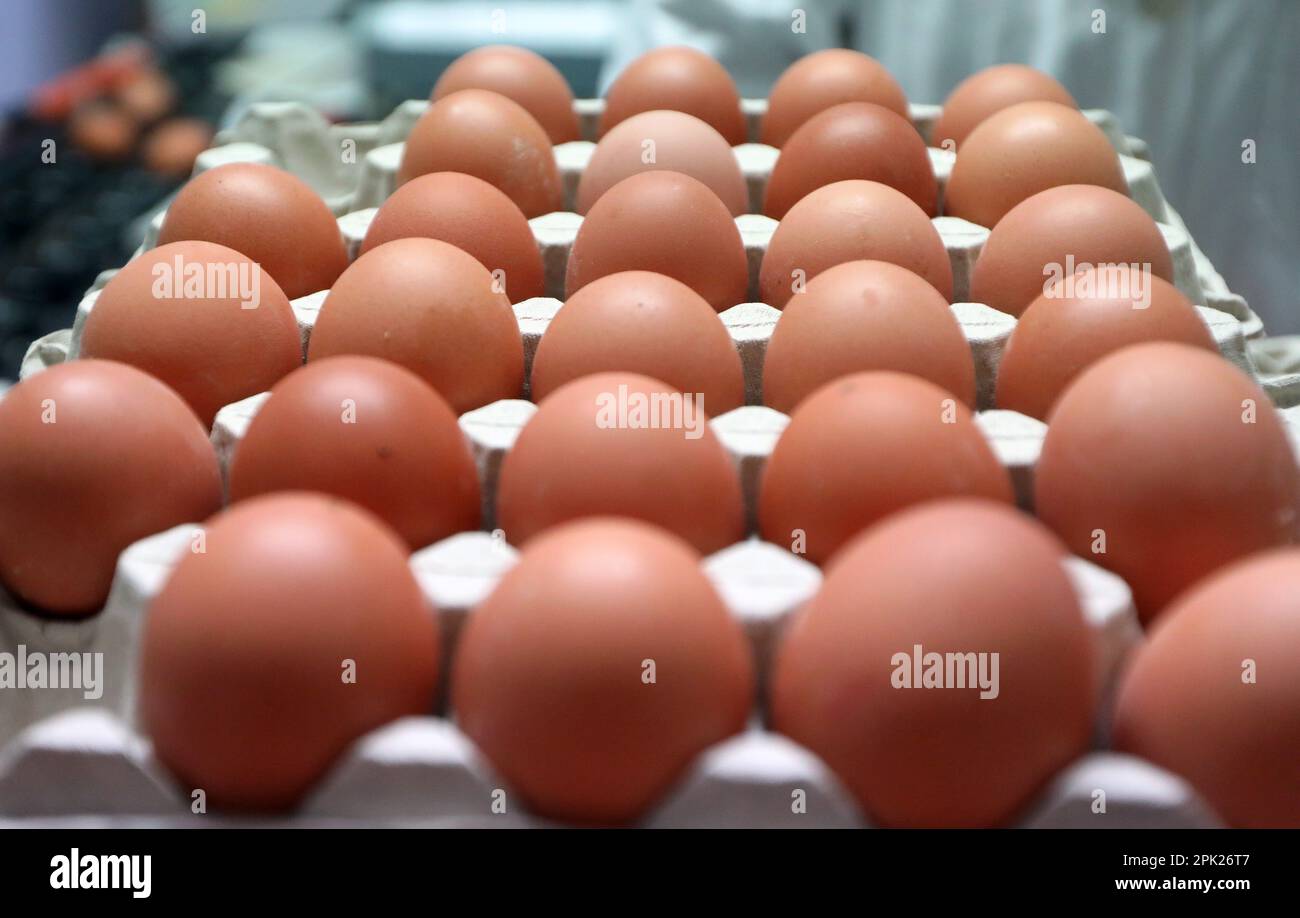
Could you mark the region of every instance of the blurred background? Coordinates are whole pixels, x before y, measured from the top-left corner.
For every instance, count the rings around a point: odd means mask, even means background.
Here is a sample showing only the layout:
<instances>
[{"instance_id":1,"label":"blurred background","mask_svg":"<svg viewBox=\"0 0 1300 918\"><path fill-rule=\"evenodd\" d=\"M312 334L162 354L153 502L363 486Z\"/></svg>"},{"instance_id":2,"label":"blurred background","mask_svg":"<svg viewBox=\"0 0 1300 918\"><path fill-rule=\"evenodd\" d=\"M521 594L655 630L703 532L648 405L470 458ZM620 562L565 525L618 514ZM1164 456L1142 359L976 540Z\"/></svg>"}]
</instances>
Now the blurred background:
<instances>
[{"instance_id":1,"label":"blurred background","mask_svg":"<svg viewBox=\"0 0 1300 918\"><path fill-rule=\"evenodd\" d=\"M1272 335L1300 332L1300 9L1296 0L795 0L529 0L470 2L419 0L6 0L0 40L0 378L12 378L30 340L72 323L76 303L101 269L119 266L139 243L146 219L187 177L195 155L252 101L304 100L339 121L380 119L402 100L426 97L441 70L461 53L485 43L523 44L549 57L567 76L577 97L598 96L629 59L659 44L690 44L710 53L727 65L744 96L764 96L785 66L821 47L850 46L875 56L891 70L913 102L939 103L962 78L990 64L1021 61L1059 78L1084 107L1115 111L1127 133L1146 139L1164 192L1234 292L1244 296ZM1243 162L1243 142L1254 141L1255 162Z\"/></svg>"}]
</instances>

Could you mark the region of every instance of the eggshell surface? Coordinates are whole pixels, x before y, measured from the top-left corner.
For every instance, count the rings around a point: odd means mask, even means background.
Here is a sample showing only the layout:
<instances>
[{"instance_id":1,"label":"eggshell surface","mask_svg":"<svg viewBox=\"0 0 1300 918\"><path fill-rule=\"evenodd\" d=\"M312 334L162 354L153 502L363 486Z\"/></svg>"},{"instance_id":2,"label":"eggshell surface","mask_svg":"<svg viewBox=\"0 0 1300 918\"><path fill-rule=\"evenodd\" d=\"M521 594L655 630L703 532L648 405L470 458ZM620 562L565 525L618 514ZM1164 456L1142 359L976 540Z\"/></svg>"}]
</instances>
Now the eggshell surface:
<instances>
[{"instance_id":1,"label":"eggshell surface","mask_svg":"<svg viewBox=\"0 0 1300 918\"><path fill-rule=\"evenodd\" d=\"M588 284L566 302L543 334L532 366L531 393L534 400L542 400L554 390L575 379L598 372L629 371L660 379L679 391L702 395L704 411L715 417L744 403L744 382L739 355L719 317L705 300L684 284L665 276L641 270L608 275Z\"/></svg>"},{"instance_id":2,"label":"eggshell surface","mask_svg":"<svg viewBox=\"0 0 1300 918\"><path fill-rule=\"evenodd\" d=\"M441 172L459 172L478 177L504 192L529 218L562 209L562 187L550 139L540 124L521 106L502 95L479 89L464 89L438 99L416 122L407 138L396 178L399 187L419 175Z\"/></svg>"},{"instance_id":3,"label":"eggshell surface","mask_svg":"<svg viewBox=\"0 0 1300 918\"><path fill-rule=\"evenodd\" d=\"M585 215L604 193L624 179L644 171L667 170L685 174L705 184L726 206L733 216L745 213L748 208L748 191L735 154L724 138L710 125L688 114L667 110L646 112L631 116L607 132L597 145L578 183L576 210Z\"/></svg>"},{"instance_id":4,"label":"eggshell surface","mask_svg":"<svg viewBox=\"0 0 1300 918\"><path fill-rule=\"evenodd\" d=\"M1212 335L1196 309L1172 284L1122 264L1113 268L1085 271L1056 283L1025 310L1012 332L998 366L996 405L1044 420L1060 394L1079 373L1100 358L1127 345L1151 341L1174 341L1218 354Z\"/></svg>"},{"instance_id":5,"label":"eggshell surface","mask_svg":"<svg viewBox=\"0 0 1300 918\"><path fill-rule=\"evenodd\" d=\"M642 270L663 274L683 282L697 292L718 312L745 301L748 282L747 258L740 232L725 205L702 183L686 175L669 171L652 171L630 176L606 192L593 206L578 231L568 261L565 288L569 298L595 279L623 271Z\"/></svg>"},{"instance_id":6,"label":"eggshell surface","mask_svg":"<svg viewBox=\"0 0 1300 918\"><path fill-rule=\"evenodd\" d=\"M1173 260L1159 227L1142 208L1126 196L1107 189L1085 185L1067 185L1049 189L1020 202L993 230L981 250L971 277L970 299L1016 316L1057 281L1089 266L1118 264L1135 266L1173 283Z\"/></svg>"},{"instance_id":7,"label":"eggshell surface","mask_svg":"<svg viewBox=\"0 0 1300 918\"><path fill-rule=\"evenodd\" d=\"M364 254L381 245L401 238L418 237L435 239L451 244L472 256L491 272L498 272L511 303L544 295L543 266L536 240L522 211L504 193L481 179L460 173L442 172L419 176L401 185L379 208L363 240L359 254Z\"/></svg>"},{"instance_id":8,"label":"eggshell surface","mask_svg":"<svg viewBox=\"0 0 1300 918\"><path fill-rule=\"evenodd\" d=\"M1003 109L980 123L963 142L945 190L944 212L992 229L1018 203L1041 191L1060 185L1093 184L1126 195L1128 190L1118 155L1104 133L1076 109L1052 102L1025 102Z\"/></svg>"},{"instance_id":9,"label":"eggshell surface","mask_svg":"<svg viewBox=\"0 0 1300 918\"><path fill-rule=\"evenodd\" d=\"M348 264L347 252L334 215L314 189L289 172L259 163L229 163L205 171L187 182L169 206L159 232L158 244L195 240L219 244L238 251L264 268L291 300L329 288Z\"/></svg>"},{"instance_id":10,"label":"eggshell surface","mask_svg":"<svg viewBox=\"0 0 1300 918\"><path fill-rule=\"evenodd\" d=\"M278 490L307 490L323 492L355 502L390 524L413 550L462 531L479 528L479 489L474 464L455 416L445 400L416 375L395 364L372 357L340 356L311 362L278 382L237 446L230 468L230 500L235 501Z\"/></svg>"},{"instance_id":11,"label":"eggshell surface","mask_svg":"<svg viewBox=\"0 0 1300 918\"><path fill-rule=\"evenodd\" d=\"M1018 64L1002 64L986 68L970 76L957 85L944 102L941 113L934 125L930 141L933 146L958 150L972 130L992 115L1015 104L1032 101L1047 101L1074 108L1078 107L1074 97L1054 78L1034 68Z\"/></svg>"},{"instance_id":12,"label":"eggshell surface","mask_svg":"<svg viewBox=\"0 0 1300 918\"><path fill-rule=\"evenodd\" d=\"M605 107L599 124L602 137L616 126L636 114L656 110L680 111L698 118L711 126L732 146L746 142L746 128L735 83L722 65L706 54L689 47L670 46L653 49L632 61L611 84L605 96Z\"/></svg>"},{"instance_id":13,"label":"eggshell surface","mask_svg":"<svg viewBox=\"0 0 1300 918\"><path fill-rule=\"evenodd\" d=\"M120 361L150 373L180 394L208 428L220 407L266 390L303 362L298 325L285 295L269 274L245 255L221 245L197 240L165 244L133 258L104 287L85 323L79 356Z\"/></svg>"},{"instance_id":14,"label":"eggshell surface","mask_svg":"<svg viewBox=\"0 0 1300 918\"><path fill-rule=\"evenodd\" d=\"M952 269L943 241L923 210L901 192L877 182L853 180L828 184L808 194L790 209L775 230L760 269L760 293L762 301L780 310L797 288L828 268L846 261L876 260L894 263L924 278L949 302L952 296Z\"/></svg>"},{"instance_id":15,"label":"eggshell surface","mask_svg":"<svg viewBox=\"0 0 1300 918\"><path fill-rule=\"evenodd\" d=\"M155 378L124 364L98 360L78 360L49 368L15 385L0 401L0 583L17 597L51 615L83 615L98 610L107 598L119 553L136 540L180 524L204 519L221 506L221 485L216 457L203 426L182 399Z\"/></svg>"},{"instance_id":16,"label":"eggshell surface","mask_svg":"<svg viewBox=\"0 0 1300 918\"><path fill-rule=\"evenodd\" d=\"M760 533L765 540L791 549L820 565L857 533L886 516L912 504L943 497L969 496L1011 502L1013 493L1007 472L999 463L965 405L948 392L924 380L899 373L880 371L844 376L818 389L797 407L765 466L760 488L758 512Z\"/></svg>"},{"instance_id":17,"label":"eggshell surface","mask_svg":"<svg viewBox=\"0 0 1300 918\"><path fill-rule=\"evenodd\" d=\"M357 354L383 358L410 369L432 386L458 414L499 399L518 397L523 383L523 349L516 320L507 298L486 268L466 253L442 241L408 237L381 245L359 257L337 282L323 304L310 341L308 362L341 354Z\"/></svg>"},{"instance_id":18,"label":"eggshell surface","mask_svg":"<svg viewBox=\"0 0 1300 918\"><path fill-rule=\"evenodd\" d=\"M796 130L782 148L766 188L764 213L779 220L793 205L815 189L839 181L858 179L879 182L903 192L929 216L937 214L938 186L924 142L908 119L881 105L860 102L837 105L815 115Z\"/></svg>"},{"instance_id":19,"label":"eggshell surface","mask_svg":"<svg viewBox=\"0 0 1300 918\"><path fill-rule=\"evenodd\" d=\"M784 71L771 90L761 130L761 142L781 148L798 128L818 113L838 104L849 102L866 102L882 105L905 118L909 116L907 99L897 81L878 61L858 51L833 48L816 52L801 58Z\"/></svg>"},{"instance_id":20,"label":"eggshell surface","mask_svg":"<svg viewBox=\"0 0 1300 918\"><path fill-rule=\"evenodd\" d=\"M739 480L735 468L693 397L685 399L664 382L631 373L602 373L581 378L558 388L544 399L502 462L497 497L498 520L510 544L523 545L543 530L580 517L613 515L643 520L680 536L702 553L718 551L744 536L744 513Z\"/></svg>"},{"instance_id":21,"label":"eggshell surface","mask_svg":"<svg viewBox=\"0 0 1300 918\"><path fill-rule=\"evenodd\" d=\"M831 267L809 281L803 293L791 297L773 331L763 363L763 401L767 405L788 414L811 393L838 377L869 370L890 370L917 375L955 394L968 408L975 405L975 372L970 348L946 300L929 284L908 270L883 261L851 261Z\"/></svg>"},{"instance_id":22,"label":"eggshell surface","mask_svg":"<svg viewBox=\"0 0 1300 918\"><path fill-rule=\"evenodd\" d=\"M184 789L203 789L209 807L221 810L283 810L295 806L346 749L364 734L397 718L431 712L438 673L438 635L435 617L407 564L406 548L394 533L368 513L338 499L297 493L272 495L237 504L207 524L203 552L185 553L149 608L143 632L139 689L140 720L156 755Z\"/></svg>"},{"instance_id":23,"label":"eggshell surface","mask_svg":"<svg viewBox=\"0 0 1300 918\"><path fill-rule=\"evenodd\" d=\"M1184 345L1164 342L1128 346L1092 364L1064 391L1052 413L1035 476L1036 512L1075 553L1119 574L1131 586L1142 621L1149 624L1174 597L1218 568L1247 554L1294 541L1300 496L1295 457L1279 417L1264 392L1247 376L1217 355Z\"/></svg>"},{"instance_id":24,"label":"eggshell surface","mask_svg":"<svg viewBox=\"0 0 1300 918\"><path fill-rule=\"evenodd\" d=\"M1055 774L1087 750L1092 727L1093 699L1091 640L1074 590L1062 567L1063 548L1044 528L1010 508L973 499L935 502L899 513L854 539L831 563L820 591L795 618L778 648L770 698L774 727L822 756L878 825L908 827L984 827L1010 824ZM932 654L941 657L935 680L933 665Z\"/></svg>"},{"instance_id":25,"label":"eggshell surface","mask_svg":"<svg viewBox=\"0 0 1300 918\"><path fill-rule=\"evenodd\" d=\"M561 72L543 57L526 48L508 45L492 45L474 49L460 56L441 74L432 91L431 100L435 101L462 89L478 89L496 92L519 104L542 126L553 145L579 139L579 128L572 91Z\"/></svg>"},{"instance_id":26,"label":"eggshell surface","mask_svg":"<svg viewBox=\"0 0 1300 918\"><path fill-rule=\"evenodd\" d=\"M610 825L632 823L667 790L701 751L743 729L752 701L754 680L749 648L739 628L698 566L699 556L680 540L643 522L599 519L567 524L536 539L469 620L459 646L453 676L453 698L461 726L534 814L571 823Z\"/></svg>"},{"instance_id":27,"label":"eggshell surface","mask_svg":"<svg viewBox=\"0 0 1300 918\"><path fill-rule=\"evenodd\" d=\"M1118 699L1114 733L1116 746L1185 777L1230 825L1255 828L1300 828L1300 797L1295 774L1300 755L1300 618L1296 613L1296 596L1300 594L1300 551L1291 548L1258 554L1229 566L1197 585L1170 608L1126 671Z\"/></svg>"}]
</instances>

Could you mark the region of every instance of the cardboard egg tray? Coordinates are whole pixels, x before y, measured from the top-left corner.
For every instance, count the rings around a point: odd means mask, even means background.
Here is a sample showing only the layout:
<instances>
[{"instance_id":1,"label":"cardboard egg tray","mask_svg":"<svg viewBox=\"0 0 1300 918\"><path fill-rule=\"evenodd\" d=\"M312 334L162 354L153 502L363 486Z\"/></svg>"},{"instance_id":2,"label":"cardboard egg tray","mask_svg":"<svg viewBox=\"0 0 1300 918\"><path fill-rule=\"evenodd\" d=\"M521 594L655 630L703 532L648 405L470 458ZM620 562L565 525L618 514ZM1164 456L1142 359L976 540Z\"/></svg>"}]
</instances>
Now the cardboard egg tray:
<instances>
[{"instance_id":1,"label":"cardboard egg tray","mask_svg":"<svg viewBox=\"0 0 1300 918\"><path fill-rule=\"evenodd\" d=\"M103 697L86 699L81 689L6 690L0 712L0 824L211 825L250 821L191 813L188 792L173 785L135 725L136 650L144 611L199 527L189 523L139 541L122 553L108 603L98 615L72 622L42 618L0 594L0 653L103 653ZM258 824L329 825L527 826L541 824L513 798L455 724L454 711L400 720L360 738L294 815L253 821ZM777 221L753 212L736 218L750 260L750 299L719 314L742 358L747 404L709 422L736 465L747 504L750 538L704 559L701 564L752 644L762 688L783 623L820 587L821 571L783 548L757 539L754 510L762 468L789 417L761 405L761 373L766 344L781 312L756 300L758 268ZM1057 775L1018 822L1025 827L1167 827L1219 825L1211 810L1184 781L1148 763L1107 750L1108 713L1117 673L1126 656L1143 638L1129 589L1119 578L1078 557L1064 563L1079 595L1096 647L1099 709L1095 748ZM703 753L644 821L645 826L862 827L868 823L825 765L814 754L766 728L758 701L750 730ZM199 160L196 171L235 161L267 162L296 172L324 194L354 257L376 208L392 191L403 138L428 103L412 101L379 123L329 126L315 111L294 103L257 104ZM1177 286L1197 305L1225 357L1256 377L1277 404L1300 450L1300 347L1270 346L1255 315L1224 283L1163 197L1140 141L1122 135L1109 112L1087 112L1119 149L1133 197L1158 221L1173 254ZM495 486L502 459L536 406L509 398L461 415L460 425L474 456L484 495L484 530L455 535L413 554L410 565L439 618L446 676L462 623L518 556L494 528ZM1019 505L1032 510L1032 474L1047 426L1032 418L991 407L998 362L1016 319L982 304L962 302L987 229L950 216L934 218L952 262L956 303L951 307L972 349L977 373L978 424L1013 480ZM514 303L529 370L540 336L560 307L568 253L582 217L559 211L530 220L544 260L548 296ZM21 369L22 378L77 355L82 327L111 271L99 277L79 308L74 326L33 342ZM222 408L211 436L223 473L266 392ZM753 142L735 148L756 210L778 151ZM555 147L569 201L594 145L587 139ZM326 291L292 301L305 349ZM594 136L601 100L577 101L584 136ZM926 137L938 106L913 105L913 120ZM955 156L930 150L942 190ZM766 101L744 101L753 137ZM158 214L143 248L152 247L162 218Z\"/></svg>"}]
</instances>

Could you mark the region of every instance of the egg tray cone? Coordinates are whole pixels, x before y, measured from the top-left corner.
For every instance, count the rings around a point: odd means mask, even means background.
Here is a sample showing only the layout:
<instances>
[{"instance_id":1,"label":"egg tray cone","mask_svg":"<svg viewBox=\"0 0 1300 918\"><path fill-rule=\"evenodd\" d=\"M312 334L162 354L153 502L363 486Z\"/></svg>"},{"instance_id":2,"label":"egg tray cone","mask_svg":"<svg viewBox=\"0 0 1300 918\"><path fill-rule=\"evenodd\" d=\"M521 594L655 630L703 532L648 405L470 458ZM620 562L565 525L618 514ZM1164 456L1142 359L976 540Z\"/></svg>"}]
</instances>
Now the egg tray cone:
<instances>
[{"instance_id":1,"label":"egg tray cone","mask_svg":"<svg viewBox=\"0 0 1300 918\"><path fill-rule=\"evenodd\" d=\"M98 615L74 622L52 622L0 596L0 652L104 653L103 696L88 700L80 689L7 692L0 714L0 825L71 822L123 825L216 825L231 819L191 813L191 801L162 770L134 726L136 655L141 617L196 528L190 524L145 538L122 553L108 604ZM261 823L300 825L528 826L540 824L512 800L445 709L388 725L358 740L295 815ZM1185 782L1151 764L1106 750L1108 715L1117 667L1143 636L1124 581L1080 558L1065 562L1094 635L1101 701L1095 749L1059 773L1021 817L1020 826L1214 826L1218 820ZM375 124L335 125L297 102L256 104L196 163L196 172L229 162L265 162L297 173L324 194L354 257L376 208L392 191L403 138L428 103L412 100ZM758 708L751 730L707 750L643 822L651 826L861 826L867 823L824 764L806 749L765 729ZM1117 147L1133 196L1160 225L1173 257L1177 285L1199 308L1224 356L1260 379L1300 445L1300 367L1292 352L1256 348L1263 327L1241 298L1232 294L1164 198L1139 140L1124 136L1108 112L1084 112ZM483 484L486 531L458 534L413 554L410 565L438 613L447 658L467 617L515 559L515 551L491 533L496 477L503 456L536 407L512 398L467 413L460 418ZM950 255L956 297L952 309L972 349L977 371L978 423L1013 479L1019 503L1028 509L1034 468L1046 426L1017 412L990 410L997 366L1016 319L982 304L962 302L988 229L950 216L933 220ZM719 314L743 360L748 404L710 422L741 476L752 531L760 470L789 418L761 405L762 361L780 311L757 301L757 272L777 221L753 212L736 218L751 264L750 299ZM701 562L751 641L763 683L782 624L820 585L820 571L784 549L752 537ZM530 220L546 269L548 295L513 304L528 361L561 302L567 257L582 218L566 210ZM77 355L81 328L111 270L88 290L73 326L33 342L21 369L22 378ZM262 393L221 410L211 434L224 468L266 395ZM777 150L754 142L735 147L753 202L761 201ZM570 199L594 145L586 139L555 148ZM292 301L305 349L326 291ZM593 137L602 100L576 102L585 137ZM940 108L914 104L912 118L925 137ZM955 155L930 149L941 191ZM743 106L754 137L766 100L744 100ZM802 792L807 811L795 814L790 801ZM142 250L156 243L159 213ZM505 813L493 808L504 793Z\"/></svg>"}]
</instances>

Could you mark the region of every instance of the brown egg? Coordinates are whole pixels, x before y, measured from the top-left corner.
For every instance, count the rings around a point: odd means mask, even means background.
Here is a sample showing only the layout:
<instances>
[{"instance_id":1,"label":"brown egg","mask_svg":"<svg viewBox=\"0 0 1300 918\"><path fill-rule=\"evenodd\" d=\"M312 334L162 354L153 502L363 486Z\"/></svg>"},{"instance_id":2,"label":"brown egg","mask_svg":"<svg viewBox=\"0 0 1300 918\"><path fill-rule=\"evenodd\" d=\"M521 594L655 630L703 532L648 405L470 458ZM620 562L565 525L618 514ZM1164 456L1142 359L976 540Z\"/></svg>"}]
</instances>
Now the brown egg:
<instances>
[{"instance_id":1,"label":"brown egg","mask_svg":"<svg viewBox=\"0 0 1300 918\"><path fill-rule=\"evenodd\" d=\"M932 130L931 145L957 150L973 129L992 115L1015 104L1032 101L1052 102L1074 108L1078 107L1074 98L1057 80L1037 69L1019 64L1002 64L983 69L959 83L945 100L941 113Z\"/></svg>"},{"instance_id":2,"label":"brown egg","mask_svg":"<svg viewBox=\"0 0 1300 918\"><path fill-rule=\"evenodd\" d=\"M523 350L518 325L505 294L496 288L488 270L468 254L443 241L410 237L383 244L360 256L337 281L323 304L309 343L308 361L340 354L358 354L384 358L415 372L443 396L457 415L499 399L519 397L523 382Z\"/></svg>"},{"instance_id":3,"label":"brown egg","mask_svg":"<svg viewBox=\"0 0 1300 918\"><path fill-rule=\"evenodd\" d=\"M1127 345L1151 341L1174 341L1218 353L1213 337L1193 305L1171 283L1123 264L1111 268L1086 270L1057 282L1025 310L1012 332L998 366L996 398L998 408L1011 409L1044 420L1060 394L1078 374L1100 358Z\"/></svg>"},{"instance_id":4,"label":"brown egg","mask_svg":"<svg viewBox=\"0 0 1300 918\"><path fill-rule=\"evenodd\" d=\"M503 191L529 218L562 209L562 186L550 140L542 126L522 107L499 93L468 88L445 96L432 104L411 129L397 175L398 187L418 176L438 172L462 172L479 178Z\"/></svg>"},{"instance_id":5,"label":"brown egg","mask_svg":"<svg viewBox=\"0 0 1300 918\"><path fill-rule=\"evenodd\" d=\"M358 503L394 528L412 550L457 533L478 528L480 520L479 491L474 463L455 415L444 400L419 377L394 363L371 357L341 356L312 362L281 380L253 419L236 450L230 467L229 494L232 502L283 489L319 491Z\"/></svg>"},{"instance_id":6,"label":"brown egg","mask_svg":"<svg viewBox=\"0 0 1300 918\"><path fill-rule=\"evenodd\" d=\"M538 402L560 386L586 375L610 371L630 371L662 380L675 389L701 395L705 412L714 417L744 404L744 381L739 354L717 313L695 291L670 277L643 271L631 271L605 276L584 287L564 304L541 338L532 368L531 394Z\"/></svg>"},{"instance_id":7,"label":"brown egg","mask_svg":"<svg viewBox=\"0 0 1300 918\"><path fill-rule=\"evenodd\" d=\"M592 519L559 527L533 541L489 597L470 616L459 645L451 688L459 724L534 814L571 823L613 825L633 822L664 794L703 750L743 729L755 690L751 659L744 635L699 567L699 556L686 544L657 528L632 520Z\"/></svg>"},{"instance_id":8,"label":"brown egg","mask_svg":"<svg viewBox=\"0 0 1300 918\"><path fill-rule=\"evenodd\" d=\"M733 150L716 130L698 118L677 111L653 111L634 115L610 130L599 142L580 179L577 192L577 211L585 215L605 192L626 178L645 171L668 170L685 174L705 184L735 216L748 211L748 195L745 181Z\"/></svg>"},{"instance_id":9,"label":"brown egg","mask_svg":"<svg viewBox=\"0 0 1300 918\"><path fill-rule=\"evenodd\" d=\"M906 827L987 827L1010 824L1058 771L1088 750L1094 699L1090 635L1071 583L1062 566L1064 551L1047 530L1013 509L978 500L946 500L903 511L859 536L832 561L820 591L793 621L778 648L771 694L773 726L821 756L878 825Z\"/></svg>"},{"instance_id":10,"label":"brown egg","mask_svg":"<svg viewBox=\"0 0 1300 918\"><path fill-rule=\"evenodd\" d=\"M954 163L945 193L944 213L992 228L1020 202L1046 189L1066 185L1094 185L1127 195L1127 185L1116 151L1103 132L1076 109L1053 102L1025 102L1008 107L985 119L966 139Z\"/></svg>"},{"instance_id":11,"label":"brown egg","mask_svg":"<svg viewBox=\"0 0 1300 918\"><path fill-rule=\"evenodd\" d=\"M159 120L175 108L178 97L177 87L167 75L153 68L146 68L114 89L113 96L122 109L142 124Z\"/></svg>"},{"instance_id":12,"label":"brown egg","mask_svg":"<svg viewBox=\"0 0 1300 918\"><path fill-rule=\"evenodd\" d=\"M139 688L140 720L158 758L185 788L203 789L209 806L227 810L282 810L296 805L353 742L391 720L432 711L438 672L438 623L407 564L406 548L389 528L352 504L318 495L286 492L240 503L214 518L206 528L202 552L185 553L147 612L142 640Z\"/></svg>"},{"instance_id":13,"label":"brown egg","mask_svg":"<svg viewBox=\"0 0 1300 918\"><path fill-rule=\"evenodd\" d=\"M107 103L90 103L77 109L71 116L68 123L69 138L75 146L96 160L111 161L123 160L131 155L139 134L139 126L133 118L118 107Z\"/></svg>"},{"instance_id":14,"label":"brown egg","mask_svg":"<svg viewBox=\"0 0 1300 918\"><path fill-rule=\"evenodd\" d=\"M545 58L526 48L507 45L493 45L474 49L457 58L440 76L432 91L431 101L436 101L452 93L466 89L488 90L507 97L521 106L542 126L553 144L579 140L579 126L572 92L563 75Z\"/></svg>"},{"instance_id":15,"label":"brown egg","mask_svg":"<svg viewBox=\"0 0 1300 918\"><path fill-rule=\"evenodd\" d=\"M803 197L782 219L772 237L760 268L760 293L762 301L780 310L800 287L823 270L846 261L877 260L894 263L923 277L949 302L952 296L952 276L950 260L940 235L923 210L901 192L877 182L850 180L824 186Z\"/></svg>"},{"instance_id":16,"label":"brown egg","mask_svg":"<svg viewBox=\"0 0 1300 918\"><path fill-rule=\"evenodd\" d=\"M106 601L119 553L133 542L182 523L202 520L221 506L221 489L217 460L205 430L181 398L157 380L124 364L95 360L79 360L52 367L13 386L0 401L0 583L21 600L53 615L80 615L97 611Z\"/></svg>"},{"instance_id":17,"label":"brown egg","mask_svg":"<svg viewBox=\"0 0 1300 918\"><path fill-rule=\"evenodd\" d=\"M268 273L250 258L222 245L201 241L167 243L134 258L106 284L86 321L80 346L81 357L115 360L135 366L159 378L179 393L207 427L221 407L265 390L302 363L301 341L295 317L284 293Z\"/></svg>"},{"instance_id":18,"label":"brown egg","mask_svg":"<svg viewBox=\"0 0 1300 918\"><path fill-rule=\"evenodd\" d=\"M1224 820L1237 827L1300 829L1300 796L1297 792L1297 770L1300 766L1300 617L1296 613L1296 598L1300 593L1300 552L1293 548L1262 553L1228 566L1192 589L1168 610L1126 671L1118 698L1114 735L1115 746L1175 772L1190 781Z\"/></svg>"},{"instance_id":19,"label":"brown egg","mask_svg":"<svg viewBox=\"0 0 1300 918\"><path fill-rule=\"evenodd\" d=\"M822 111L805 122L784 144L767 186L763 212L779 220L793 205L817 188L842 180L861 179L879 182L904 193L930 217L937 213L938 186L924 142L910 122L890 109L871 103L844 103Z\"/></svg>"},{"instance_id":20,"label":"brown egg","mask_svg":"<svg viewBox=\"0 0 1300 918\"><path fill-rule=\"evenodd\" d=\"M739 479L733 463L707 423L707 418L694 396L685 396L658 380L632 373L601 373L574 380L551 393L541 404L502 462L497 495L497 516L510 544L522 545L542 530L580 517L613 515L645 520L677 534L703 553L713 553L744 538L744 513Z\"/></svg>"},{"instance_id":21,"label":"brown egg","mask_svg":"<svg viewBox=\"0 0 1300 918\"><path fill-rule=\"evenodd\" d=\"M883 371L851 374L821 387L798 406L765 465L760 488L758 511L760 532L764 540L787 547L820 565L862 529L907 506L941 497L970 496L1010 502L1013 494L1008 473L999 463L965 405L948 392L915 376Z\"/></svg>"},{"instance_id":22,"label":"brown egg","mask_svg":"<svg viewBox=\"0 0 1300 918\"><path fill-rule=\"evenodd\" d=\"M1247 376L1217 355L1184 345L1160 342L1128 346L1092 364L1065 390L1054 408L1035 476L1036 512L1074 552L1118 573L1132 588L1142 621L1150 623L1176 595L1219 567L1252 552L1292 541L1295 537L1300 483L1288 437L1266 394Z\"/></svg>"},{"instance_id":23,"label":"brown egg","mask_svg":"<svg viewBox=\"0 0 1300 918\"><path fill-rule=\"evenodd\" d=\"M210 169L188 181L168 208L158 238L159 245L186 240L200 240L230 247L256 261L271 275L290 300L329 288L348 264L347 252L336 219L319 195L306 183L284 170L258 163L232 163Z\"/></svg>"},{"instance_id":24,"label":"brown egg","mask_svg":"<svg viewBox=\"0 0 1300 918\"><path fill-rule=\"evenodd\" d=\"M672 110L690 114L710 125L732 146L746 142L746 127L736 86L723 66L708 55L688 47L673 46L657 48L642 55L628 65L607 90L600 126L601 137L630 116L653 110Z\"/></svg>"},{"instance_id":25,"label":"brown egg","mask_svg":"<svg viewBox=\"0 0 1300 918\"><path fill-rule=\"evenodd\" d=\"M1086 266L1120 264L1148 266L1152 275L1173 282L1172 257L1158 226L1140 206L1122 194L1092 185L1069 185L1048 189L1020 203L998 223L983 246L972 274L970 299L1017 316L1059 278L1070 276Z\"/></svg>"},{"instance_id":26,"label":"brown egg","mask_svg":"<svg viewBox=\"0 0 1300 918\"><path fill-rule=\"evenodd\" d=\"M906 269L881 261L850 261L831 267L811 280L802 294L793 296L786 306L769 341L763 366L763 403L788 414L807 396L837 377L868 370L890 370L917 375L956 395L969 408L975 405L975 373L971 349L946 300L929 284Z\"/></svg>"},{"instance_id":27,"label":"brown egg","mask_svg":"<svg viewBox=\"0 0 1300 918\"><path fill-rule=\"evenodd\" d=\"M846 49L826 49L805 56L788 67L774 85L769 95L768 108L762 122L761 142L778 147L784 146L798 128L818 113L838 104L849 102L867 102L884 106L904 118L909 118L908 102L901 88L889 72L876 60L860 52Z\"/></svg>"},{"instance_id":28,"label":"brown egg","mask_svg":"<svg viewBox=\"0 0 1300 918\"><path fill-rule=\"evenodd\" d=\"M492 272L500 271L510 302L516 302L543 295L543 266L536 240L523 213L504 193L481 179L460 173L442 172L418 176L400 187L379 208L362 243L360 253L364 254L380 245L400 238L421 237L441 240L466 251Z\"/></svg>"},{"instance_id":29,"label":"brown egg","mask_svg":"<svg viewBox=\"0 0 1300 918\"><path fill-rule=\"evenodd\" d=\"M171 178L184 178L191 174L197 157L211 145L213 137L212 127L206 121L196 118L173 118L159 125L149 133L142 146L141 156L144 163L149 170Z\"/></svg>"},{"instance_id":30,"label":"brown egg","mask_svg":"<svg viewBox=\"0 0 1300 918\"><path fill-rule=\"evenodd\" d=\"M622 181L601 196L584 219L573 244L567 265L566 291L569 298L587 284L606 275L633 270L651 271L675 278L695 290L719 312L745 301L748 282L747 258L740 233L728 209L704 184L686 175L668 170L639 173Z\"/></svg>"}]
</instances>

